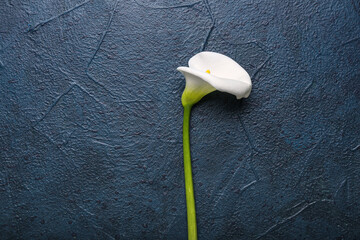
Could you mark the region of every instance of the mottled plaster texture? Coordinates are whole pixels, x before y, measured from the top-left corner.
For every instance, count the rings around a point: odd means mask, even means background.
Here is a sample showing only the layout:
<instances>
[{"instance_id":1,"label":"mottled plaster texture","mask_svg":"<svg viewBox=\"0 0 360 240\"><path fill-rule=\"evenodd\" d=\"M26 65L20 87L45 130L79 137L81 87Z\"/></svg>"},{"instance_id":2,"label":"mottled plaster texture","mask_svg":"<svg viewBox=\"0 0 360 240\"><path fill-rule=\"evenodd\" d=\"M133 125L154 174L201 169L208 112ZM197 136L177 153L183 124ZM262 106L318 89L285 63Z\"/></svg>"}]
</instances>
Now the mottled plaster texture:
<instances>
[{"instance_id":1,"label":"mottled plaster texture","mask_svg":"<svg viewBox=\"0 0 360 240\"><path fill-rule=\"evenodd\" d=\"M186 65L189 58L202 50L216 51L232 57L249 72L253 81L253 90L249 98L238 101L229 94L215 92L207 96L192 109L191 134L194 182L198 222L199 239L360 239L360 3L356 0L297 0L291 1L249 0L125 0L0 0L0 232L3 239L186 239L187 233L182 151L182 108L180 100L185 82L177 67Z\"/></svg>"}]
</instances>

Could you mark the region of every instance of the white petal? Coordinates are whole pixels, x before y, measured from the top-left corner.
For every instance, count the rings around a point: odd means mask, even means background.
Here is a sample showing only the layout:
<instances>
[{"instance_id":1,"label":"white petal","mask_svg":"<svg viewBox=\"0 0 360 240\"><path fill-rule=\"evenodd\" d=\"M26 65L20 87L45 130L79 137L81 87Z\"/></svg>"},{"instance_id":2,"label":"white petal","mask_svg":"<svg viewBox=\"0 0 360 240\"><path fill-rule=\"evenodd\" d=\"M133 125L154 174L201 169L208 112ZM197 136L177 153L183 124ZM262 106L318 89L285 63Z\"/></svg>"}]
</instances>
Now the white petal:
<instances>
[{"instance_id":1,"label":"white petal","mask_svg":"<svg viewBox=\"0 0 360 240\"><path fill-rule=\"evenodd\" d=\"M246 80L250 80L250 77L242 79L241 78L233 79L225 78L217 76L211 72L211 74L206 73L205 71L201 71L196 69L185 67L176 68L184 75L186 79L186 83L187 87L194 88L210 88L206 84L211 86L217 90L235 95L238 99L243 98L247 98L251 91L251 80L250 83Z\"/></svg>"},{"instance_id":2,"label":"white petal","mask_svg":"<svg viewBox=\"0 0 360 240\"><path fill-rule=\"evenodd\" d=\"M206 52L201 52L192 57L189 61L189 67L197 70L201 72L206 72L204 71L210 70L211 74L221 78L231 79L235 80L239 80L243 82L246 82L251 85L251 80L249 74L236 62L230 58L222 54L213 52L209 52L205 51Z\"/></svg>"}]
</instances>

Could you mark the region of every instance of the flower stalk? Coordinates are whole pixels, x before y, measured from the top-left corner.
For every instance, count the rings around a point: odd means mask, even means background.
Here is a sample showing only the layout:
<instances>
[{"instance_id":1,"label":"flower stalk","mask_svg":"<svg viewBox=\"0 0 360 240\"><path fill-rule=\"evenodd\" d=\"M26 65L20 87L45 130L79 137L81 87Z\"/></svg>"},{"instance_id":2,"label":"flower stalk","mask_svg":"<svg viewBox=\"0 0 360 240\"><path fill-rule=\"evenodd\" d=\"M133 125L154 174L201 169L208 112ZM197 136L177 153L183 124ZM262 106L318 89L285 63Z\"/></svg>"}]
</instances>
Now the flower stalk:
<instances>
[{"instance_id":1,"label":"flower stalk","mask_svg":"<svg viewBox=\"0 0 360 240\"><path fill-rule=\"evenodd\" d=\"M195 202L193 185L191 161L190 146L189 128L190 122L190 117L192 105L184 105L183 128L183 143L184 165L185 185L186 199L187 211L188 233L188 240L197 240L197 230L196 217Z\"/></svg>"}]
</instances>

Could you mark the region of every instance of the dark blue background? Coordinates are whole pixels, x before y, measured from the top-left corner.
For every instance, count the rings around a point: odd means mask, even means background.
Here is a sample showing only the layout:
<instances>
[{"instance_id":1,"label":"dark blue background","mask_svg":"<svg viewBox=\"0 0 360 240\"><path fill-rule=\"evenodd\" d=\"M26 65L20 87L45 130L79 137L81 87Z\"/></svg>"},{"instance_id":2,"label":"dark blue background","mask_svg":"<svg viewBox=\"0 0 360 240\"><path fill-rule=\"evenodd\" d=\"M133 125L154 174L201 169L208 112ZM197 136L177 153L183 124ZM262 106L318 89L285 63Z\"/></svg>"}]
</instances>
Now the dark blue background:
<instances>
[{"instance_id":1,"label":"dark blue background","mask_svg":"<svg viewBox=\"0 0 360 240\"><path fill-rule=\"evenodd\" d=\"M203 49L223 53L233 58L252 75L253 91L248 99L237 101L234 96L218 92L212 93L193 108L191 123L191 138L199 239L360 239L360 105L360 2L355 0L287 1L209 0L200 1L142 0L41 0L1 0L0 5L0 77L0 223L1 239L186 239L187 233L182 154L182 108L180 100L185 80L175 68L187 65L188 59Z\"/></svg>"}]
</instances>

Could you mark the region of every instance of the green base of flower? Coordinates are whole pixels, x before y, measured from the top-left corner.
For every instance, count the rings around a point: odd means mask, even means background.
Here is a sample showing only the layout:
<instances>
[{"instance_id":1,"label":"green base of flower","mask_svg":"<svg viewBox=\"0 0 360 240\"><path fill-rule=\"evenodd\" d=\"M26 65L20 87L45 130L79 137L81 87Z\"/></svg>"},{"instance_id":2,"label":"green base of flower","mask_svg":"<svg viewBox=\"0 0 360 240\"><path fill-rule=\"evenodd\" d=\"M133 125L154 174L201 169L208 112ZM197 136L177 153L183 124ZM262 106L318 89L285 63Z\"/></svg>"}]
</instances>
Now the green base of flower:
<instances>
[{"instance_id":1,"label":"green base of flower","mask_svg":"<svg viewBox=\"0 0 360 240\"><path fill-rule=\"evenodd\" d=\"M190 107L198 102L206 95L216 90L217 89L215 89L209 85L200 89L197 89L185 88L184 92L183 92L181 100L182 100L182 104L184 107L185 108L186 106L190 106Z\"/></svg>"}]
</instances>

